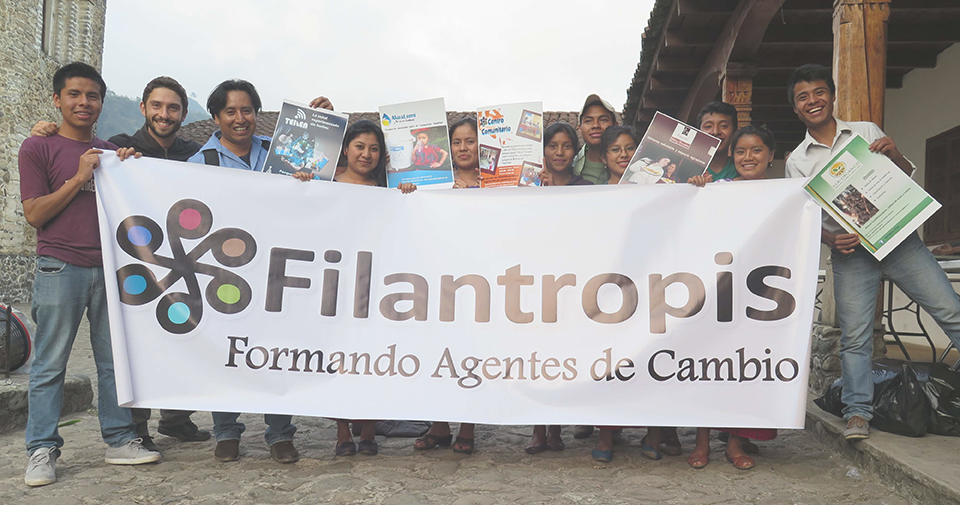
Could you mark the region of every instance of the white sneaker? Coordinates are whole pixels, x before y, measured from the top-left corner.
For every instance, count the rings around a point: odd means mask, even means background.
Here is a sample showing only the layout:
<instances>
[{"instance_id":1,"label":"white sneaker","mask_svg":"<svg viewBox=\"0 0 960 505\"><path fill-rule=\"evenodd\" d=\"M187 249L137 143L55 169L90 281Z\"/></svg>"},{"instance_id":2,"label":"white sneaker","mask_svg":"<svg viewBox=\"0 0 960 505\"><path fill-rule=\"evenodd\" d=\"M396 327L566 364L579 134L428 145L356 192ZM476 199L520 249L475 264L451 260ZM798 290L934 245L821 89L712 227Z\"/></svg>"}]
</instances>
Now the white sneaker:
<instances>
[{"instance_id":1,"label":"white sneaker","mask_svg":"<svg viewBox=\"0 0 960 505\"><path fill-rule=\"evenodd\" d=\"M55 463L61 452L57 447L45 447L36 450L30 457L26 470L24 480L27 485L33 487L47 485L56 482Z\"/></svg>"},{"instance_id":2,"label":"white sneaker","mask_svg":"<svg viewBox=\"0 0 960 505\"><path fill-rule=\"evenodd\" d=\"M136 438L124 445L116 448L110 447L106 450L105 463L116 465L136 465L156 462L161 459L161 453L154 451L150 451L143 447L141 443L142 439Z\"/></svg>"}]
</instances>

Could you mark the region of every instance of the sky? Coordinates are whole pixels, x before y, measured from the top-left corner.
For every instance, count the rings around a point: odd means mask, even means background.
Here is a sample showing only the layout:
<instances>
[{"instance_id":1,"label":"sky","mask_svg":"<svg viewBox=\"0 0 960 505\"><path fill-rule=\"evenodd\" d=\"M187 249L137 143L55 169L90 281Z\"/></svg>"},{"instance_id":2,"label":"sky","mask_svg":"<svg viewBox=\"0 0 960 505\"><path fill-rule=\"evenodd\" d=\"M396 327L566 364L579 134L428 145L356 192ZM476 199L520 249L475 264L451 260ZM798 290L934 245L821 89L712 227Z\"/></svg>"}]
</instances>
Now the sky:
<instances>
[{"instance_id":1,"label":"sky","mask_svg":"<svg viewBox=\"0 0 960 505\"><path fill-rule=\"evenodd\" d=\"M278 110L283 99L306 102L319 95L330 97L336 110L347 112L376 111L380 105L443 97L447 110L471 110L500 103L542 101L545 111L579 111L587 94L597 93L620 111L640 56L641 36L655 0L553 0L473 1L451 0L313 0L107 0L103 74L109 88L121 95L138 97L149 80L161 74L176 78L202 105L212 88L227 78L242 78L256 85L266 111Z\"/></svg>"}]
</instances>

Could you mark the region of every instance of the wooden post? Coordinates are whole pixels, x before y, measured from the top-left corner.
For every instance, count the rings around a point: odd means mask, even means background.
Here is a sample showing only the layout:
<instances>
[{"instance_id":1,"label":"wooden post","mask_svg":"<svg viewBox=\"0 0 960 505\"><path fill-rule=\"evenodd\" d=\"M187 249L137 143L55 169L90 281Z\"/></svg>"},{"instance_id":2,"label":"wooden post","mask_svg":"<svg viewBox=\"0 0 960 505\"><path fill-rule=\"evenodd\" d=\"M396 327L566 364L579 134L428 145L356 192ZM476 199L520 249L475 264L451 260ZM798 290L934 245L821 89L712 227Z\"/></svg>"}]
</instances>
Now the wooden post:
<instances>
[{"instance_id":1,"label":"wooden post","mask_svg":"<svg viewBox=\"0 0 960 505\"><path fill-rule=\"evenodd\" d=\"M887 29L891 0L835 0L833 19L834 44L833 51L833 72L837 88L837 97L835 111L836 117L848 121L871 121L882 128L884 123L884 107L887 46ZM884 299L882 288L879 293L874 324L874 356L885 354L884 336L886 332L882 322ZM835 303L831 295L828 303ZM822 298L826 305L828 299Z\"/></svg>"},{"instance_id":2,"label":"wooden post","mask_svg":"<svg viewBox=\"0 0 960 505\"><path fill-rule=\"evenodd\" d=\"M883 128L884 98L885 93L887 24L889 17L891 0L835 0L833 19L834 44L833 53L833 72L837 87L836 117L848 121L871 121Z\"/></svg>"},{"instance_id":3,"label":"wooden post","mask_svg":"<svg viewBox=\"0 0 960 505\"><path fill-rule=\"evenodd\" d=\"M723 77L723 101L729 103L735 107L738 113L738 127L743 127L751 124L753 79L757 72L756 65L728 62Z\"/></svg>"}]
</instances>

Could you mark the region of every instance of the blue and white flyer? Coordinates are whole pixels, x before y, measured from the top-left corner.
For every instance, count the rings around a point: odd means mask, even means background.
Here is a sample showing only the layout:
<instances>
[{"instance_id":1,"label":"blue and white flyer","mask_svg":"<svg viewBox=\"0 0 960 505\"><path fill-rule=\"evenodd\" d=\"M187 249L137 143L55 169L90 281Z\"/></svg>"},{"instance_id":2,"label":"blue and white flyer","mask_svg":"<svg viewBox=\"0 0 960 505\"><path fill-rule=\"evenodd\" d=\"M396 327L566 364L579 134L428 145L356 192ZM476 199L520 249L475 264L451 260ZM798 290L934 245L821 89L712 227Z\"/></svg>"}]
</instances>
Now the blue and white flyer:
<instances>
[{"instance_id":1,"label":"blue and white flyer","mask_svg":"<svg viewBox=\"0 0 960 505\"><path fill-rule=\"evenodd\" d=\"M450 155L450 146L445 106L443 98L437 98L428 100L381 106L379 111L389 158L387 166L387 186L393 188L402 183L414 183L421 189L451 189L454 180L453 167Z\"/></svg>"},{"instance_id":2,"label":"blue and white flyer","mask_svg":"<svg viewBox=\"0 0 960 505\"><path fill-rule=\"evenodd\" d=\"M324 109L313 109L306 105L285 100L280 111L269 154L265 162L264 171L287 175L298 172L310 172L314 179L331 181L334 177L348 121L348 115Z\"/></svg>"}]
</instances>

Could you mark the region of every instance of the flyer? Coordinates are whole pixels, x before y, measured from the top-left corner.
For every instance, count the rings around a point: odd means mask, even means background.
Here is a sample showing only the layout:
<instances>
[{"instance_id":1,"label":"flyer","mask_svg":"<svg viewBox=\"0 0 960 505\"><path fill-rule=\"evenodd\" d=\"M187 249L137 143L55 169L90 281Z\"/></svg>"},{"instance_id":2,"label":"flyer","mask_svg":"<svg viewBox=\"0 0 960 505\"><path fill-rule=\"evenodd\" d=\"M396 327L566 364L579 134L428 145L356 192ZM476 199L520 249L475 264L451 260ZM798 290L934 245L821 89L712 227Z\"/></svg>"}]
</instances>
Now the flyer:
<instances>
[{"instance_id":1,"label":"flyer","mask_svg":"<svg viewBox=\"0 0 960 505\"><path fill-rule=\"evenodd\" d=\"M525 102L484 107L478 109L479 164L481 177L481 187L530 186L537 186L541 184L539 174L543 167L542 159L543 155L542 139L543 123L542 102Z\"/></svg>"},{"instance_id":2,"label":"flyer","mask_svg":"<svg viewBox=\"0 0 960 505\"><path fill-rule=\"evenodd\" d=\"M650 184L686 182L690 177L703 174L713 158L721 140L657 111L620 181L620 184Z\"/></svg>"},{"instance_id":3,"label":"flyer","mask_svg":"<svg viewBox=\"0 0 960 505\"><path fill-rule=\"evenodd\" d=\"M414 183L421 189L448 189L452 187L454 179L446 114L443 97L428 100L381 106L379 111L389 158L387 169L387 187L395 188L402 183Z\"/></svg>"},{"instance_id":4,"label":"flyer","mask_svg":"<svg viewBox=\"0 0 960 505\"><path fill-rule=\"evenodd\" d=\"M844 229L859 236L863 246L877 258L881 260L942 206L886 156L869 150L869 142L859 135L853 135L821 169L808 180L805 189Z\"/></svg>"},{"instance_id":5,"label":"flyer","mask_svg":"<svg viewBox=\"0 0 960 505\"><path fill-rule=\"evenodd\" d=\"M305 171L313 174L314 179L329 181L334 177L348 121L348 115L324 109L315 109L303 104L285 100L281 108L270 151L264 165L264 171L286 175Z\"/></svg>"}]
</instances>

